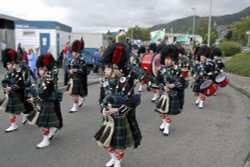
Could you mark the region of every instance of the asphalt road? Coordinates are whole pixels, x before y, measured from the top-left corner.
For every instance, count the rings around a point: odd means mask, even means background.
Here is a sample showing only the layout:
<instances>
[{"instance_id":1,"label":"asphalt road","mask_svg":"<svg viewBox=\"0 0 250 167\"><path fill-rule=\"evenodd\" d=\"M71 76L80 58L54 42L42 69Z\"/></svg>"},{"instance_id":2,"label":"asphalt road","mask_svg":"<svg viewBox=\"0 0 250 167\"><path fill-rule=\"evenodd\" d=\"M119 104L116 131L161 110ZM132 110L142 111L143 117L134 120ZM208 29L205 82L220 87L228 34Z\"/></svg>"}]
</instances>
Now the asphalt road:
<instances>
[{"instance_id":1,"label":"asphalt road","mask_svg":"<svg viewBox=\"0 0 250 167\"><path fill-rule=\"evenodd\" d=\"M183 113L175 117L173 123L170 128L170 135L166 138L158 129L161 122L157 113L153 111L154 105L150 101L152 95L147 91L142 92L142 103L137 110L137 117L143 136L142 143L137 150L127 148L122 167L242 167L250 147L249 139L250 135L249 131L250 127L249 121L245 118L250 109L249 99L230 87L227 87L220 90L217 96L210 97L202 110L197 108L194 104L195 100L190 89L186 89L186 100ZM98 105L99 85L93 85L89 87L89 95L85 104L77 113L69 114L68 111L71 108L72 100L69 96L65 94L62 105L64 120L64 128L56 134L49 147L39 150L35 148L42 138L40 129L35 126L25 125L21 124L20 116L17 121L19 127L18 131L7 134L3 131L9 126L7 113L0 113L0 167L86 167L104 167L109 158L105 151L96 145L92 138L94 134L98 129L101 120L101 116Z\"/></svg>"}]
</instances>

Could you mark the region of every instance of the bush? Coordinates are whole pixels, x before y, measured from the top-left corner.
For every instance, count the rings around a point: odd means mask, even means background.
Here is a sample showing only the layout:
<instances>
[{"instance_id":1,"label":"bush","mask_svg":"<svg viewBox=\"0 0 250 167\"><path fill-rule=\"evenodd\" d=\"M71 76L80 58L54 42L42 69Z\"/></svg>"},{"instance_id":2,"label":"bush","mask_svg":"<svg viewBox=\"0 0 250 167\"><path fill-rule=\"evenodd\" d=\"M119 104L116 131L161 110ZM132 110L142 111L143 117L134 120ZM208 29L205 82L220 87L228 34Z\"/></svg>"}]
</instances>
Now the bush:
<instances>
[{"instance_id":1,"label":"bush","mask_svg":"<svg viewBox=\"0 0 250 167\"><path fill-rule=\"evenodd\" d=\"M221 43L220 42L219 48L221 49L224 56L232 56L237 54L241 52L241 45L238 43L229 41L225 41Z\"/></svg>"},{"instance_id":2,"label":"bush","mask_svg":"<svg viewBox=\"0 0 250 167\"><path fill-rule=\"evenodd\" d=\"M250 77L250 53L244 52L241 53L234 56L228 61L225 64L225 70L228 72L233 73L239 75L246 76Z\"/></svg>"}]
</instances>

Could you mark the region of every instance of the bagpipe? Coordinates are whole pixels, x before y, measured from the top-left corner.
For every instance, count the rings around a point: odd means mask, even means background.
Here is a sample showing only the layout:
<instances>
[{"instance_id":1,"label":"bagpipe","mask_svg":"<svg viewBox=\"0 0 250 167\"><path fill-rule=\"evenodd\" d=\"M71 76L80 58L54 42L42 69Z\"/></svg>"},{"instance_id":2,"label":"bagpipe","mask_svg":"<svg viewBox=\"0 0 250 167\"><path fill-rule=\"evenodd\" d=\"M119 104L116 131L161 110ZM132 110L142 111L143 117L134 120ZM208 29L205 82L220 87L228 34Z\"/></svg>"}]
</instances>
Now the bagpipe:
<instances>
[{"instance_id":1,"label":"bagpipe","mask_svg":"<svg viewBox=\"0 0 250 167\"><path fill-rule=\"evenodd\" d=\"M119 111L109 116L105 116L101 127L94 136L94 140L96 141L99 146L105 147L109 147L113 135L114 129L114 120L112 119L118 118L125 117L132 109L137 107L140 104L141 100L141 95L139 94L132 94L132 92L136 85L140 79L146 76L146 72L142 69L139 67L132 65L129 67L130 71L127 77L122 77L118 80L114 91L110 91L110 86L109 81L107 78L103 78L99 80L107 93L103 100L102 99L101 107L106 109L113 108L118 108ZM125 89L129 86L129 81L132 76L137 79L129 89ZM125 104L129 104L129 107L125 105Z\"/></svg>"},{"instance_id":2,"label":"bagpipe","mask_svg":"<svg viewBox=\"0 0 250 167\"><path fill-rule=\"evenodd\" d=\"M47 104L46 102L37 100L38 98L39 100L39 93L41 92L41 88L40 85L42 85L45 90L47 86L47 85L52 82L54 83L55 82L57 78L58 70L56 69L52 69L47 76L42 79L38 79L31 87L25 89L25 93L29 98L33 98L33 102L32 103L33 109L29 114L27 117L28 123L32 125L36 124L37 120L41 110L41 106L46 106ZM55 100L62 101L63 95L56 87L54 84L55 98L57 99Z\"/></svg>"},{"instance_id":3,"label":"bagpipe","mask_svg":"<svg viewBox=\"0 0 250 167\"><path fill-rule=\"evenodd\" d=\"M19 88L17 85L18 80L19 82L19 77L21 77L21 75L14 75L15 77L17 76L16 80L14 82L10 79L11 77L6 78L2 80L2 84L3 88L7 88L5 87L10 86L13 91ZM3 96L0 100L0 111L5 111L9 100L9 93L11 92L7 92L5 89L4 92L4 98ZM8 73L7 75L9 75Z\"/></svg>"},{"instance_id":4,"label":"bagpipe","mask_svg":"<svg viewBox=\"0 0 250 167\"><path fill-rule=\"evenodd\" d=\"M171 89L166 93L162 93L162 94L156 104L156 107L154 111L155 111L161 114L167 114L169 111L169 107L170 97L174 97L177 96L178 92L176 90L172 89ZM177 79L175 75L170 71L172 70L166 67L162 67L159 74L163 81L156 83L157 84L153 87L162 91L160 92L165 92L164 88L165 86L166 85L170 83L177 83ZM176 85L176 87L181 87L181 85Z\"/></svg>"}]
</instances>

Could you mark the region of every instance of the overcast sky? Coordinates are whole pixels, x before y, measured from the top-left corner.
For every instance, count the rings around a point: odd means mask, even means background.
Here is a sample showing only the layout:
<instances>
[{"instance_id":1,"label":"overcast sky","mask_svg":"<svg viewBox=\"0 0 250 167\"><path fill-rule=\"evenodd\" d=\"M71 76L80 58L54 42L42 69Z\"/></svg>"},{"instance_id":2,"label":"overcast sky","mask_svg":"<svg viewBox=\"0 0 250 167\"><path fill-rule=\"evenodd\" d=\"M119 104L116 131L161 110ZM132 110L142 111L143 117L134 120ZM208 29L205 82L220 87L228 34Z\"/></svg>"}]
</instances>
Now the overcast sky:
<instances>
[{"instance_id":1,"label":"overcast sky","mask_svg":"<svg viewBox=\"0 0 250 167\"><path fill-rule=\"evenodd\" d=\"M116 31L122 28L134 27L136 24L140 27L150 27L156 24L169 22L179 18L181 18L193 15L195 11L198 16L209 16L209 6L210 0L1 0L0 7L0 13L28 20L50 20L57 21L72 27L74 32L106 32L109 30ZM250 0L212 0L212 15L216 16L236 13L250 6ZM197 10L192 10L193 7Z\"/></svg>"}]
</instances>

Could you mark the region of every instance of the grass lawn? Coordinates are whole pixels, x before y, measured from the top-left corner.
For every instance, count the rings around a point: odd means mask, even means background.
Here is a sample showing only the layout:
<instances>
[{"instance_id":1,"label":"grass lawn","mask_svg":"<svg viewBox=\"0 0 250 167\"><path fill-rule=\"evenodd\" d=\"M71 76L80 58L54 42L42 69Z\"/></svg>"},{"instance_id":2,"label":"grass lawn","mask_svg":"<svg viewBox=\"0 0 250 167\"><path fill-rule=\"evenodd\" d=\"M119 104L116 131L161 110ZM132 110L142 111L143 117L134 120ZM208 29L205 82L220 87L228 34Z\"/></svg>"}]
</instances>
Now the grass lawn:
<instances>
[{"instance_id":1,"label":"grass lawn","mask_svg":"<svg viewBox=\"0 0 250 167\"><path fill-rule=\"evenodd\" d=\"M226 68L225 67L226 72L228 72L239 75L243 76L247 76L250 77L250 53L244 52L241 53L234 56L229 60L225 62L225 66Z\"/></svg>"}]
</instances>

